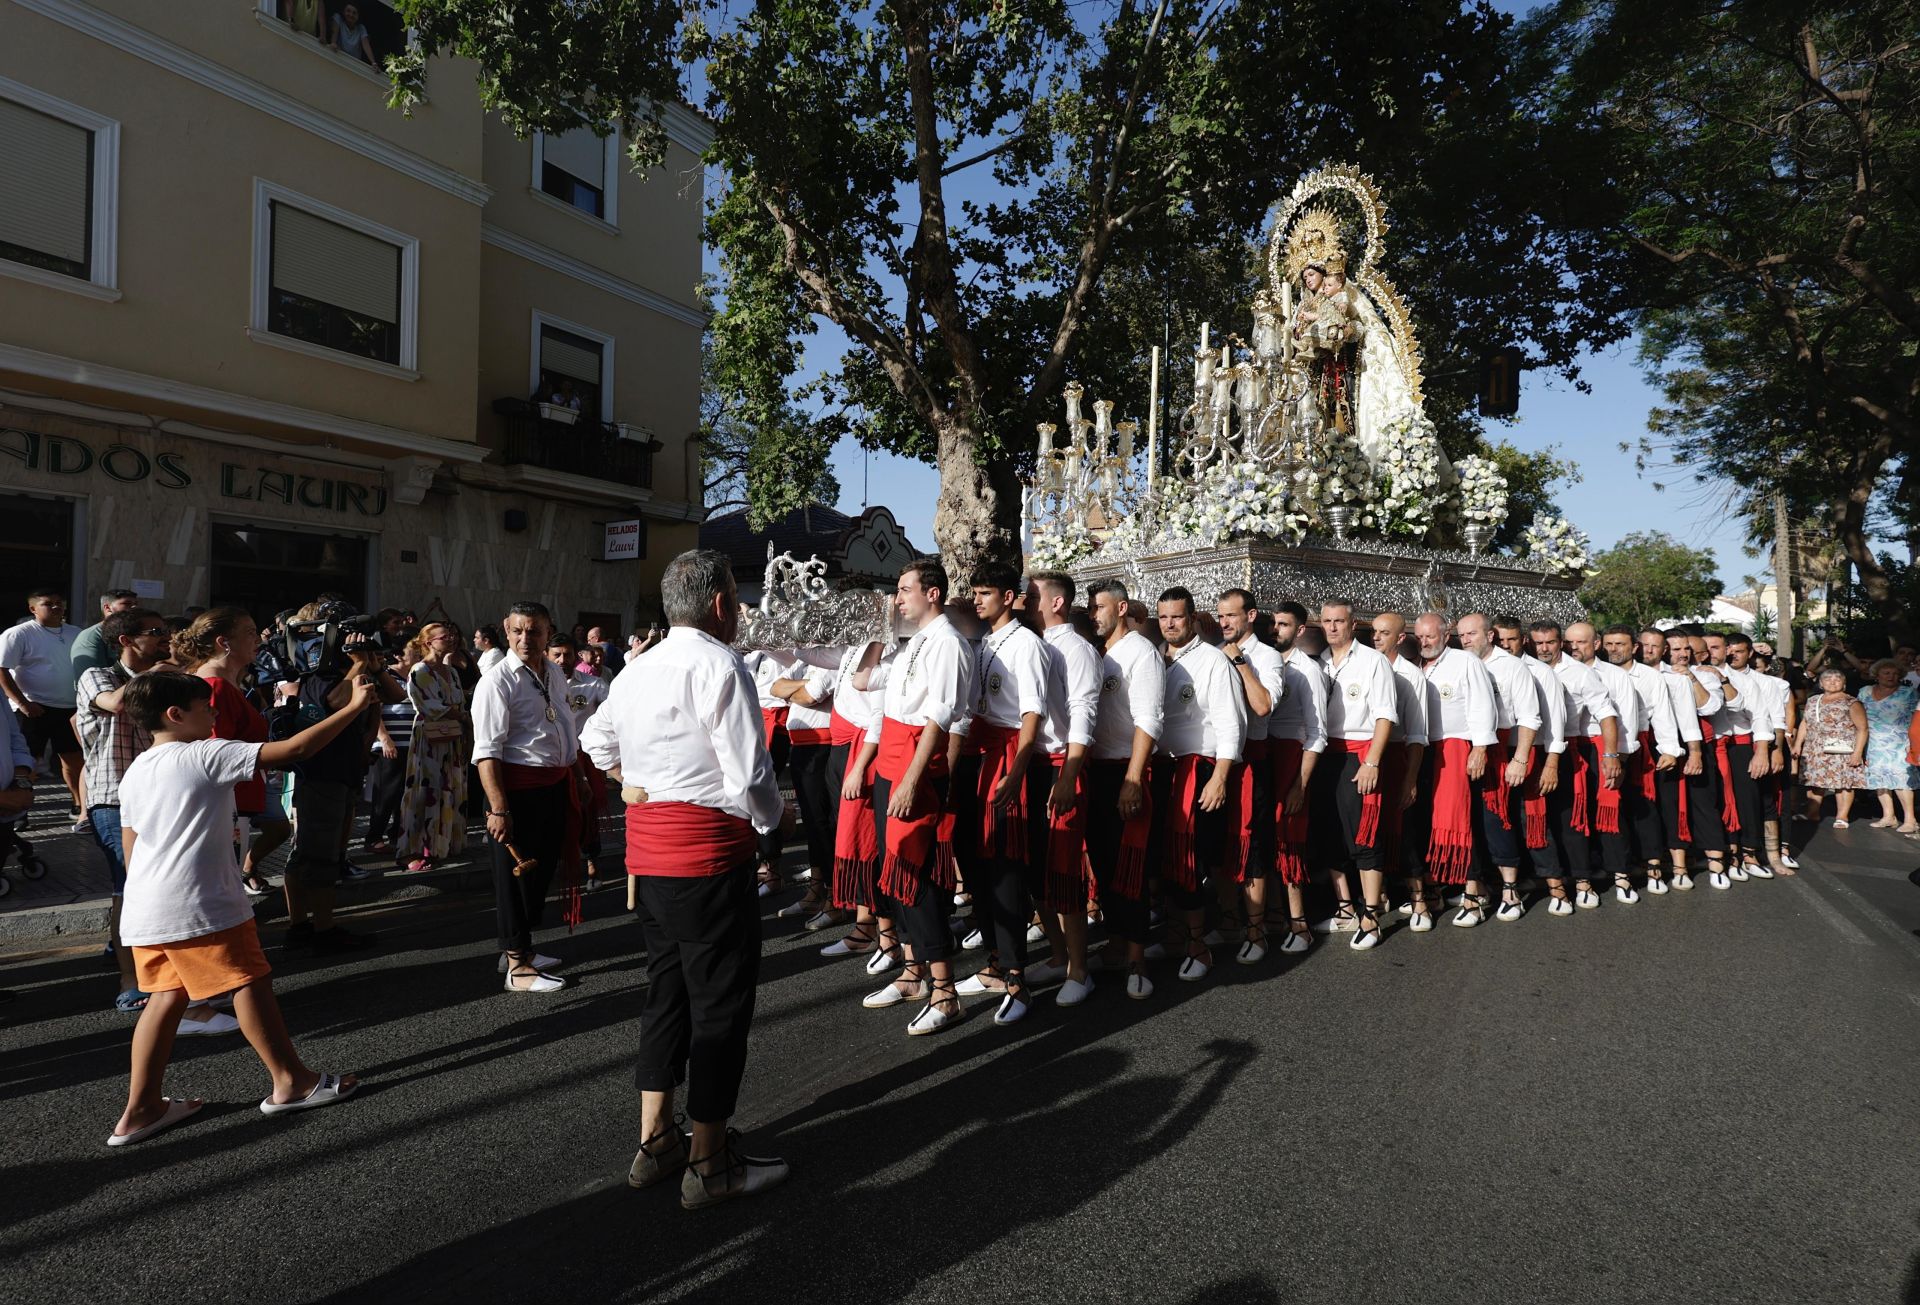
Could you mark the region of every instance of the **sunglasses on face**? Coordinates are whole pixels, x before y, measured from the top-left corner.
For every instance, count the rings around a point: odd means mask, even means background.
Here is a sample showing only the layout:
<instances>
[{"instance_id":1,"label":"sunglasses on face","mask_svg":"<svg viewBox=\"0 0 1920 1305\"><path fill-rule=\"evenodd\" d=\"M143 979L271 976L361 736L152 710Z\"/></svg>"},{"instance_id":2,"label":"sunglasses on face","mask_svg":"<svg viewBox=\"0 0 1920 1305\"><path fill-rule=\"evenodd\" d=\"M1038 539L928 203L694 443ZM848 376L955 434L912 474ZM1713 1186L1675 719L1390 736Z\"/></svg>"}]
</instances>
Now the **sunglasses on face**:
<instances>
[{"instance_id":1,"label":"sunglasses on face","mask_svg":"<svg viewBox=\"0 0 1920 1305\"><path fill-rule=\"evenodd\" d=\"M144 637L167 636L172 632L166 627L158 627L149 629L142 630L137 633L136 637Z\"/></svg>"}]
</instances>

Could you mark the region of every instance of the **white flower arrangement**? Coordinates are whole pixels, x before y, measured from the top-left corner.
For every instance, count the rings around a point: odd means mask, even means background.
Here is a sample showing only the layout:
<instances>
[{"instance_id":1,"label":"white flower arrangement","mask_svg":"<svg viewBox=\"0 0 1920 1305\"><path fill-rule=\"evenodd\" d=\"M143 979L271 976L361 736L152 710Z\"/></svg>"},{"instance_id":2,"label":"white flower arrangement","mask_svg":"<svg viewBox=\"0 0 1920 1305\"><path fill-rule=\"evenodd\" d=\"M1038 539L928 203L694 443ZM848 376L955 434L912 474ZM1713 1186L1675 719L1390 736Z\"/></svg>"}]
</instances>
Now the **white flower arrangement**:
<instances>
[{"instance_id":1,"label":"white flower arrangement","mask_svg":"<svg viewBox=\"0 0 1920 1305\"><path fill-rule=\"evenodd\" d=\"M1484 524L1496 530L1507 519L1509 491L1508 481L1492 460L1478 455L1469 455L1455 464L1460 480L1461 515L1464 522Z\"/></svg>"},{"instance_id":2,"label":"white flower arrangement","mask_svg":"<svg viewBox=\"0 0 1920 1305\"><path fill-rule=\"evenodd\" d=\"M1548 571L1556 574L1586 578L1599 573L1592 566L1591 538L1585 532L1563 518L1548 514L1537 515L1523 533L1526 557L1543 563Z\"/></svg>"},{"instance_id":3,"label":"white flower arrangement","mask_svg":"<svg viewBox=\"0 0 1920 1305\"><path fill-rule=\"evenodd\" d=\"M1296 497L1268 466L1256 460L1222 461L1208 468L1200 480L1174 499L1161 499L1158 522L1128 534L1140 536L1138 542L1117 532L1112 541L1149 550L1193 549L1211 547L1239 535L1297 541L1304 535L1309 519Z\"/></svg>"},{"instance_id":4,"label":"white flower arrangement","mask_svg":"<svg viewBox=\"0 0 1920 1305\"><path fill-rule=\"evenodd\" d=\"M1047 532L1036 539L1027 559L1029 570L1067 570L1094 553L1100 543L1083 521L1064 519L1056 519Z\"/></svg>"},{"instance_id":5,"label":"white flower arrangement","mask_svg":"<svg viewBox=\"0 0 1920 1305\"><path fill-rule=\"evenodd\" d=\"M1386 429L1387 443L1378 483L1376 513L1383 534L1416 540L1424 539L1434 523L1436 513L1444 500L1440 475L1440 449L1432 424L1421 414L1407 414L1396 419Z\"/></svg>"},{"instance_id":6,"label":"white flower arrangement","mask_svg":"<svg viewBox=\"0 0 1920 1305\"><path fill-rule=\"evenodd\" d=\"M1348 438L1335 437L1324 450L1316 466L1302 472L1300 497L1313 505L1315 518L1324 522L1324 509L1336 505L1345 505L1353 510L1351 528L1365 529L1377 526L1375 498L1376 486L1372 469L1354 441Z\"/></svg>"}]
</instances>

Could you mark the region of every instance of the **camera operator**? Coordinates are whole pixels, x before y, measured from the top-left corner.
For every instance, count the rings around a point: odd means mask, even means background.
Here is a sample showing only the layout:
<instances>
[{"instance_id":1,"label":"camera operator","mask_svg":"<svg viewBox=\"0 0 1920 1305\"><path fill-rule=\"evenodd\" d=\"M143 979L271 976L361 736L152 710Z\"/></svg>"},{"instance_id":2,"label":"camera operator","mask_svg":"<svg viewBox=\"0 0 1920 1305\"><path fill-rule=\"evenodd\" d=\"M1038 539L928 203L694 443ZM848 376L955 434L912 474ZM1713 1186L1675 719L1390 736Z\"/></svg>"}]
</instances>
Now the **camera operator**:
<instances>
[{"instance_id":1,"label":"camera operator","mask_svg":"<svg viewBox=\"0 0 1920 1305\"><path fill-rule=\"evenodd\" d=\"M290 920L283 947L325 955L362 949L366 940L333 923L335 889L346 854L355 807L369 760L371 739L378 722L377 707L369 706L361 719L297 765L293 804L296 817L294 849L285 874ZM321 720L347 703L356 675L372 676L379 704L404 702L405 690L388 671L381 650L368 640L370 619L345 616L340 603L325 606L315 636L300 649L303 672L297 696L301 716ZM294 639L306 634L305 622L295 622L287 630Z\"/></svg>"}]
</instances>

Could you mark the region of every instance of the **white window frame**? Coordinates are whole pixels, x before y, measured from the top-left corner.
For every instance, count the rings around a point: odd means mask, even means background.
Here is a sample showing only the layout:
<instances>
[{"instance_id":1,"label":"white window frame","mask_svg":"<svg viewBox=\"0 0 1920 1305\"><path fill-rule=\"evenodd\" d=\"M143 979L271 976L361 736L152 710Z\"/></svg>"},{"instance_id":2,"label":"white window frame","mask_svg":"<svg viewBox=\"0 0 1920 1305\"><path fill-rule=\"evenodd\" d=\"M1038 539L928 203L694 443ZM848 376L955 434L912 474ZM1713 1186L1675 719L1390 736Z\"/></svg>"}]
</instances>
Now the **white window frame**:
<instances>
[{"instance_id":1,"label":"white window frame","mask_svg":"<svg viewBox=\"0 0 1920 1305\"><path fill-rule=\"evenodd\" d=\"M89 131L92 137L92 163L89 247L90 259L89 277L81 278L0 258L0 275L106 302L118 301L123 296L118 284L117 244L118 224L118 173L120 125L117 121L5 77L0 77L0 97Z\"/></svg>"},{"instance_id":2,"label":"white window frame","mask_svg":"<svg viewBox=\"0 0 1920 1305\"><path fill-rule=\"evenodd\" d=\"M254 183L252 227L252 279L248 338L259 343L409 381L419 379L417 347L420 241L412 236L256 176ZM400 248L399 326L400 342L398 366L272 332L269 328L272 271L271 205L278 201Z\"/></svg>"},{"instance_id":3,"label":"white window frame","mask_svg":"<svg viewBox=\"0 0 1920 1305\"><path fill-rule=\"evenodd\" d=\"M531 313L528 394L538 393L541 377L541 327L550 326L595 341L602 346L599 420L604 424L613 424L613 382L615 374L615 336L534 308Z\"/></svg>"},{"instance_id":4,"label":"white window frame","mask_svg":"<svg viewBox=\"0 0 1920 1305\"><path fill-rule=\"evenodd\" d=\"M582 220L618 231L618 170L621 157L621 133L617 126L603 141L603 214L597 216L545 191L543 185L545 132L535 131L531 143L531 167L530 190L537 199L563 210Z\"/></svg>"}]
</instances>

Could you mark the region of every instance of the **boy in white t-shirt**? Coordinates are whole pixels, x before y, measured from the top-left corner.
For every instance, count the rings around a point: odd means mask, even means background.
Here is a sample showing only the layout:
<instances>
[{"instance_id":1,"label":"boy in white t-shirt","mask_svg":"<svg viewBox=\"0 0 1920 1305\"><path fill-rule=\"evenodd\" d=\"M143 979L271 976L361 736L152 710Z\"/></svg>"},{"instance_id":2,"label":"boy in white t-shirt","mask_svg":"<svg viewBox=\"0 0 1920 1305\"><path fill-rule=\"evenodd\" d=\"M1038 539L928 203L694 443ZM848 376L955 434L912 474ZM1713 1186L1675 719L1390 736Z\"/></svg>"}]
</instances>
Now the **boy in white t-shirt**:
<instances>
[{"instance_id":1,"label":"boy in white t-shirt","mask_svg":"<svg viewBox=\"0 0 1920 1305\"><path fill-rule=\"evenodd\" d=\"M127 768L120 785L121 821L127 876L120 930L122 945L131 947L140 988L151 995L134 1032L129 1101L107 1144L118 1147L142 1140L197 1113L204 1101L163 1097L160 1090L179 1023L189 1003L231 992L240 1028L272 1076L273 1090L259 1108L269 1114L332 1104L353 1094L357 1078L314 1072L296 1054L271 988L250 902L234 869L232 786L268 769L284 769L322 749L376 699L371 677L360 677L346 706L288 740L262 744L214 738L210 684L198 677L160 670L135 677L124 689L123 710L153 737L153 745Z\"/></svg>"}]
</instances>

